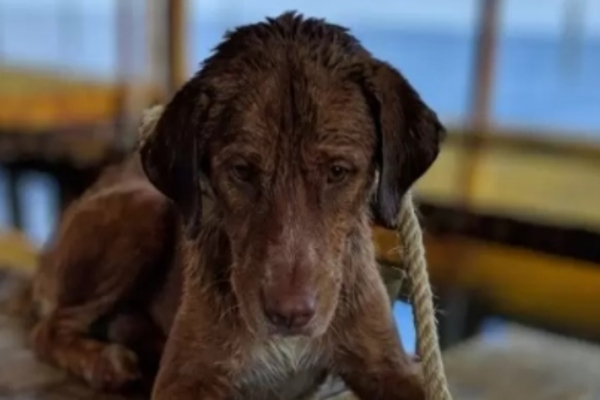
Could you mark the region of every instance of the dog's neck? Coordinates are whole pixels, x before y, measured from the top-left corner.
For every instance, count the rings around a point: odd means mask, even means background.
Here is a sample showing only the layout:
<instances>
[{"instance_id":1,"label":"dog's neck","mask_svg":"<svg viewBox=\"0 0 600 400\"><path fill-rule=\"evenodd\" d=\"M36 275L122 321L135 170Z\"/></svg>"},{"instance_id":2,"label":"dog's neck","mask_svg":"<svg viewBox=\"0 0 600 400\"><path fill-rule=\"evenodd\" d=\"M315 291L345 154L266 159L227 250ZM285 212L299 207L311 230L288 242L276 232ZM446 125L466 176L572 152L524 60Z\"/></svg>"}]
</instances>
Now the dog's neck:
<instances>
[{"instance_id":1,"label":"dog's neck","mask_svg":"<svg viewBox=\"0 0 600 400\"><path fill-rule=\"evenodd\" d=\"M344 277L340 294L340 303L336 313L340 318L344 318L352 314L352 308L345 307L349 304L357 305L360 302L370 300L364 296L371 296L375 293L378 293L383 284L376 259L374 246L372 236L372 231L370 219L367 215L365 215L349 235L344 256ZM374 286L378 286L377 290L373 290Z\"/></svg>"},{"instance_id":2,"label":"dog's neck","mask_svg":"<svg viewBox=\"0 0 600 400\"><path fill-rule=\"evenodd\" d=\"M209 213L204 216L202 226L198 237L184 240L182 255L185 264L184 271L186 279L198 282L202 287L206 287L225 300L230 301L233 294L229 278L231 267L231 255L229 243L227 238L220 226L214 213Z\"/></svg>"}]
</instances>

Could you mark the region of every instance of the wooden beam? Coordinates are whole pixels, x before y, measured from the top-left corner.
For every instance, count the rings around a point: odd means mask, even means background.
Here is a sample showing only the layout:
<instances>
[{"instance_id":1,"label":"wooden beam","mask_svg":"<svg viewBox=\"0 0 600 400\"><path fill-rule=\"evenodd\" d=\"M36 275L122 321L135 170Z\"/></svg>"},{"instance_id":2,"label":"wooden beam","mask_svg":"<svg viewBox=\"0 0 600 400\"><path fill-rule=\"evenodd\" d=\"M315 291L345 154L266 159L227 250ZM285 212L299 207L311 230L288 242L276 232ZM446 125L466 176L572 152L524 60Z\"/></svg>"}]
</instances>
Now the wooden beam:
<instances>
[{"instance_id":1,"label":"wooden beam","mask_svg":"<svg viewBox=\"0 0 600 400\"><path fill-rule=\"evenodd\" d=\"M168 69L169 95L172 95L184 82L187 77L186 58L186 19L186 0L167 0L168 31L167 39L168 43Z\"/></svg>"}]
</instances>

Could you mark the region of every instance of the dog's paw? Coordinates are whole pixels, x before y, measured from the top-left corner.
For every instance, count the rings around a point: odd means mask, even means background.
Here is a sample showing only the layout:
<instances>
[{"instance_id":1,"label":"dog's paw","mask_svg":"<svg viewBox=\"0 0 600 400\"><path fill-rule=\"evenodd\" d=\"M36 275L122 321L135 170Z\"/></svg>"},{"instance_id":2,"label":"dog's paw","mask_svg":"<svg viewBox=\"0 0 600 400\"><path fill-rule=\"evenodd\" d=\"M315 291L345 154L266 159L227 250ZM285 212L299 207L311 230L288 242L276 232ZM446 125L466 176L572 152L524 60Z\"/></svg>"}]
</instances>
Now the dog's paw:
<instances>
[{"instance_id":1,"label":"dog's paw","mask_svg":"<svg viewBox=\"0 0 600 400\"><path fill-rule=\"evenodd\" d=\"M99 355L95 362L86 375L86 379L93 388L102 391L117 391L122 389L129 384L139 380L142 377L139 369L137 356L131 351L120 345L112 344L106 346Z\"/></svg>"}]
</instances>

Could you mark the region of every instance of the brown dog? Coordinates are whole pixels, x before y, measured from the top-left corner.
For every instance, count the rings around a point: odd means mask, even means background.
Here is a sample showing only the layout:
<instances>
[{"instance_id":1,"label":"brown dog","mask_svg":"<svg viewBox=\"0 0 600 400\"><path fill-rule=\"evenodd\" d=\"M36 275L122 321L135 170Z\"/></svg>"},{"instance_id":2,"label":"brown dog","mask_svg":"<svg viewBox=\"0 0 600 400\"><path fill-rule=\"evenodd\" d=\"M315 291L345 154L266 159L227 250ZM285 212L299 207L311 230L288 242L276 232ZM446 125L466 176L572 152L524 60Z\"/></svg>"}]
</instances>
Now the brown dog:
<instances>
[{"instance_id":1,"label":"brown dog","mask_svg":"<svg viewBox=\"0 0 600 400\"><path fill-rule=\"evenodd\" d=\"M231 31L202 68L169 102L151 135L129 161L108 171L64 216L55 241L44 256L34 290L41 317L32 335L36 353L101 388L117 389L139 377L148 355L163 353L152 396L154 400L308 399L329 373L337 373L361 399L376 400L425 399L416 366L401 346L375 259L370 223L394 227L402 196L436 159L444 130L438 119L396 69L372 57L344 28L287 12L279 17ZM103 341L92 334L96 325L106 334ZM208 209L204 196L211 196L213 205Z\"/></svg>"}]
</instances>

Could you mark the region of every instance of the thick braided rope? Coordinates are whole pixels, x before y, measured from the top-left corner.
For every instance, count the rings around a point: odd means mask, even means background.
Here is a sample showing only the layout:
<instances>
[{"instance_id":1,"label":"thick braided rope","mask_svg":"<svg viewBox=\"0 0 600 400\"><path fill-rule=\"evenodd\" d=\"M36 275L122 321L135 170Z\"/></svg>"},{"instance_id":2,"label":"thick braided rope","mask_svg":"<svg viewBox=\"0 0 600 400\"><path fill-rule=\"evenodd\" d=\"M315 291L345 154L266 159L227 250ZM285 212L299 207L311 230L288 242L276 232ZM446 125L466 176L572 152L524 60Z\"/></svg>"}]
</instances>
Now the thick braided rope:
<instances>
[{"instance_id":1,"label":"thick braided rope","mask_svg":"<svg viewBox=\"0 0 600 400\"><path fill-rule=\"evenodd\" d=\"M398 232L403 244L402 255L410 286L412 304L417 336L417 349L422 365L428 400L452 400L447 382L437 334L433 295L429 281L421 228L413 205L411 193L405 196L400 213Z\"/></svg>"}]
</instances>

